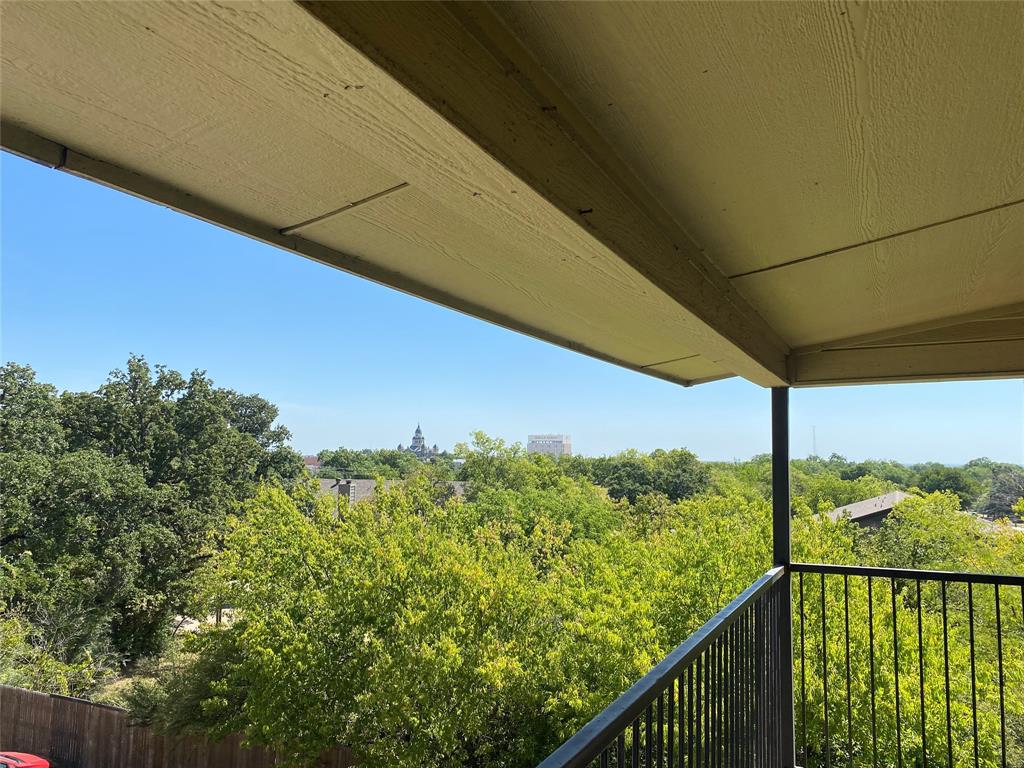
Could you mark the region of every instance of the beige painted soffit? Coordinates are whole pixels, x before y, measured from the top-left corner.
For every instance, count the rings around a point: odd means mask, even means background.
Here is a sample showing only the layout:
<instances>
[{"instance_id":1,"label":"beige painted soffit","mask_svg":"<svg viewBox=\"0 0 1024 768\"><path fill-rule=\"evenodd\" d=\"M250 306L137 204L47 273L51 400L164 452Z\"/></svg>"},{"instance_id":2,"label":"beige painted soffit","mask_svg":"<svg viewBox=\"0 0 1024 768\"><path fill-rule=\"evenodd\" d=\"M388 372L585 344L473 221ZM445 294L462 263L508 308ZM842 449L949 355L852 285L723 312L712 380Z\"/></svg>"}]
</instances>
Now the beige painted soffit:
<instances>
[{"instance_id":1,"label":"beige painted soffit","mask_svg":"<svg viewBox=\"0 0 1024 768\"><path fill-rule=\"evenodd\" d=\"M827 342L795 348L791 354L804 355L830 350L904 345L908 341L923 343L945 343L968 340L984 341L1011 338L1024 338L1024 302L1011 304L963 314L948 316L929 321L846 338L831 340ZM974 327L975 331L966 340L962 330L966 327ZM985 328L991 329L987 334Z\"/></svg>"},{"instance_id":2,"label":"beige painted soffit","mask_svg":"<svg viewBox=\"0 0 1024 768\"><path fill-rule=\"evenodd\" d=\"M789 358L790 376L795 386L815 386L933 380L1010 378L1024 376L1024 304L1018 303L866 335L795 349Z\"/></svg>"},{"instance_id":3,"label":"beige painted soffit","mask_svg":"<svg viewBox=\"0 0 1024 768\"><path fill-rule=\"evenodd\" d=\"M1024 339L999 339L1001 340L915 344L899 346L837 349L793 354L789 360L791 381L796 387L976 379L1016 378L1024 376Z\"/></svg>"},{"instance_id":4,"label":"beige painted soffit","mask_svg":"<svg viewBox=\"0 0 1024 768\"><path fill-rule=\"evenodd\" d=\"M578 227L610 249L679 304L692 318L685 345L711 362L764 386L785 385L787 346L636 179L484 3L453 3L299 2L303 8L371 60L549 202Z\"/></svg>"},{"instance_id":5,"label":"beige painted soffit","mask_svg":"<svg viewBox=\"0 0 1024 768\"><path fill-rule=\"evenodd\" d=\"M160 205L253 239L351 273L396 290L591 357L679 385L690 386L700 382L656 370L610 356L572 339L562 337L446 292L352 254L328 247L294 234L284 234L278 229L153 178L84 154L13 124L0 121L0 147L12 154Z\"/></svg>"}]
</instances>

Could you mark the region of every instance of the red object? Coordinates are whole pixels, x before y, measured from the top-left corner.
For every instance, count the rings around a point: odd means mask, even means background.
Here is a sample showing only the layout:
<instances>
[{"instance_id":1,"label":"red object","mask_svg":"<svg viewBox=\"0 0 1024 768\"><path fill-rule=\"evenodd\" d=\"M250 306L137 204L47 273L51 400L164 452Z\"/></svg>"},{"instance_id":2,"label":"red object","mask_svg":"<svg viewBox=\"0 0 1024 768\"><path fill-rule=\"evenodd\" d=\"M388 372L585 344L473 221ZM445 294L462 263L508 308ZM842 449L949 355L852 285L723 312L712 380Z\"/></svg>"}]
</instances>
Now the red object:
<instances>
[{"instance_id":1,"label":"red object","mask_svg":"<svg viewBox=\"0 0 1024 768\"><path fill-rule=\"evenodd\" d=\"M47 760L37 756L25 753L15 752L0 752L0 768L51 768L51 763Z\"/></svg>"}]
</instances>

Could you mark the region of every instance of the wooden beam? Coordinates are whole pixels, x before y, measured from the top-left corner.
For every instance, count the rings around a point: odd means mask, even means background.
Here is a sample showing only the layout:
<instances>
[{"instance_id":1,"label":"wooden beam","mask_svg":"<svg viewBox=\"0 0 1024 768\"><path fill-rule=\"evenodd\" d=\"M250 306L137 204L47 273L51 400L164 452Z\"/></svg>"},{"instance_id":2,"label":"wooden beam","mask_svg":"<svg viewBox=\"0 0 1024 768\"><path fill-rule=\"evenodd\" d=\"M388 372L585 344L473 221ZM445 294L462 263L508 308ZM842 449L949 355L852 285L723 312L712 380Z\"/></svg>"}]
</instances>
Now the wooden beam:
<instances>
[{"instance_id":1,"label":"wooden beam","mask_svg":"<svg viewBox=\"0 0 1024 768\"><path fill-rule=\"evenodd\" d=\"M1011 378L1024 376L1024 338L982 341L908 344L900 346L847 348L796 352L789 358L790 376L795 386L813 386L939 380Z\"/></svg>"},{"instance_id":2,"label":"wooden beam","mask_svg":"<svg viewBox=\"0 0 1024 768\"><path fill-rule=\"evenodd\" d=\"M307 11L376 64L559 210L662 290L695 318L692 335L684 340L687 348L763 386L785 385L787 346L718 270L594 130L484 3L454 3L300 2Z\"/></svg>"}]
</instances>

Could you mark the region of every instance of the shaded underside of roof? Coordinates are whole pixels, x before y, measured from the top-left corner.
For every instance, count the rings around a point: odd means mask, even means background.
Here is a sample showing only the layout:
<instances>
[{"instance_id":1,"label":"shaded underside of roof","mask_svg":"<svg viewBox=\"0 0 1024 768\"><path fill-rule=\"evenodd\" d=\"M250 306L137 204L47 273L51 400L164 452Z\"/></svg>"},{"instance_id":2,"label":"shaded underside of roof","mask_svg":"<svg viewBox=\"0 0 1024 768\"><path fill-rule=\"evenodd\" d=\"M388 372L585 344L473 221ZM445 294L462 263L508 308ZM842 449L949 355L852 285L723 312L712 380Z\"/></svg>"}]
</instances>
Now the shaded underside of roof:
<instances>
[{"instance_id":1,"label":"shaded underside of roof","mask_svg":"<svg viewBox=\"0 0 1024 768\"><path fill-rule=\"evenodd\" d=\"M738 374L766 386L1024 375L1024 4L494 3L490 4L256 3L240 4L23 2L2 4L0 140L10 151L144 197L291 251L542 339L684 385Z\"/></svg>"}]
</instances>

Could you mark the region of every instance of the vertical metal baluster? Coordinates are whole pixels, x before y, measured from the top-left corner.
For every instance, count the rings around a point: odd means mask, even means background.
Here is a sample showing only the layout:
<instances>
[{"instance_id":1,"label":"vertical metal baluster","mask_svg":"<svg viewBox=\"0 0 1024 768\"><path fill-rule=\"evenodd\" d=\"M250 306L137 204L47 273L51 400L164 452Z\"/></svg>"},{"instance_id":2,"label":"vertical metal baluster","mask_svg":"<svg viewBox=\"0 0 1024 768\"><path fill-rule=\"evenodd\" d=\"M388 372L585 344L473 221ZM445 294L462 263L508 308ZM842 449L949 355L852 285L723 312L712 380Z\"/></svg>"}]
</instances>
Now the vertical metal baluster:
<instances>
[{"instance_id":1,"label":"vertical metal baluster","mask_svg":"<svg viewBox=\"0 0 1024 768\"><path fill-rule=\"evenodd\" d=\"M805 639L804 596L803 572L799 572L798 577L800 628L800 685L801 707L801 736L802 742L801 759L806 767L807 759L807 740L806 691L806 677L805 670L806 662Z\"/></svg>"},{"instance_id":2,"label":"vertical metal baluster","mask_svg":"<svg viewBox=\"0 0 1024 768\"><path fill-rule=\"evenodd\" d=\"M901 726L900 692L899 685L898 631L895 578L890 578L893 639L894 681L895 701L896 749L897 765L902 767Z\"/></svg>"},{"instance_id":3,"label":"vertical metal baluster","mask_svg":"<svg viewBox=\"0 0 1024 768\"><path fill-rule=\"evenodd\" d=\"M725 765L728 753L728 674L727 670L728 654L728 634L724 633L719 646L719 677L720 681L719 692L719 745L718 766L721 768Z\"/></svg>"},{"instance_id":4,"label":"vertical metal baluster","mask_svg":"<svg viewBox=\"0 0 1024 768\"><path fill-rule=\"evenodd\" d=\"M848 761L849 768L853 767L853 744L852 713L851 671L850 652L849 596L849 579L848 574L844 574L844 612L845 634L845 660L846 684Z\"/></svg>"},{"instance_id":5,"label":"vertical metal baluster","mask_svg":"<svg viewBox=\"0 0 1024 768\"><path fill-rule=\"evenodd\" d=\"M634 719L632 726L632 735L631 764L632 768L640 768L640 719L638 717Z\"/></svg>"},{"instance_id":6,"label":"vertical metal baluster","mask_svg":"<svg viewBox=\"0 0 1024 768\"><path fill-rule=\"evenodd\" d=\"M975 768L979 767L979 755L976 688L976 672L974 630L973 591L973 584L968 581L969 632L970 661L971 673L972 715L974 759Z\"/></svg>"},{"instance_id":7,"label":"vertical metal baluster","mask_svg":"<svg viewBox=\"0 0 1024 768\"><path fill-rule=\"evenodd\" d=\"M752 750L754 757L754 768L761 768L761 753L759 741L760 735L760 719L761 713L760 702L759 673L761 661L760 651L758 643L758 633L760 624L758 617L758 604L756 601L751 608L752 630L751 638L753 662L751 673L752 699L753 712L752 725Z\"/></svg>"},{"instance_id":8,"label":"vertical metal baluster","mask_svg":"<svg viewBox=\"0 0 1024 768\"><path fill-rule=\"evenodd\" d=\"M740 614L733 625L733 640L731 685L733 700L732 733L731 739L733 755L731 766L738 768L742 765L742 732L741 728L742 716L742 658L742 614Z\"/></svg>"},{"instance_id":9,"label":"vertical metal baluster","mask_svg":"<svg viewBox=\"0 0 1024 768\"><path fill-rule=\"evenodd\" d=\"M759 673L759 683L761 714L759 744L762 754L762 764L766 766L770 765L768 720L770 707L767 675L768 661L768 639L769 625L767 621L767 607L766 600L762 598L760 609L761 634L759 640L760 644L761 662Z\"/></svg>"},{"instance_id":10,"label":"vertical metal baluster","mask_svg":"<svg viewBox=\"0 0 1024 768\"><path fill-rule=\"evenodd\" d=\"M781 614L782 604L781 599L782 593L777 586L773 588L773 612L774 616L773 629L773 642L774 648L772 669L773 673L773 687L775 691L775 700L776 706L773 708L776 714L774 726L775 759L776 765L781 765L783 757L782 733L783 725L782 712L783 702L781 697L783 690L781 661L783 657L782 651ZM792 701L788 705L792 707Z\"/></svg>"},{"instance_id":11,"label":"vertical metal baluster","mask_svg":"<svg viewBox=\"0 0 1024 768\"><path fill-rule=\"evenodd\" d=\"M867 584L868 588L869 647L870 684L871 729L872 737L872 762L873 768L877 768L878 764L877 734L876 725L876 695L873 620L873 587L872 577L868 576Z\"/></svg>"},{"instance_id":12,"label":"vertical metal baluster","mask_svg":"<svg viewBox=\"0 0 1024 768\"><path fill-rule=\"evenodd\" d=\"M712 741L711 749L709 753L711 768L718 768L720 761L721 740L719 731L721 719L720 698L721 684L720 661L720 643L716 640L712 645L712 655L713 663L711 669L712 676L711 687L711 699L709 711L710 719L710 733Z\"/></svg>"},{"instance_id":13,"label":"vertical metal baluster","mask_svg":"<svg viewBox=\"0 0 1024 768\"><path fill-rule=\"evenodd\" d=\"M820 587L821 591L820 598L821 620L823 692L824 738L823 750L825 766L829 768L831 764L829 721L828 692L827 647L826 602L826 587L825 576L823 572L820 576Z\"/></svg>"},{"instance_id":14,"label":"vertical metal baluster","mask_svg":"<svg viewBox=\"0 0 1024 768\"><path fill-rule=\"evenodd\" d=\"M692 721L692 712L689 708L692 701L692 689L686 694L684 707L684 678L681 674L679 681L679 699L677 715L678 720L677 725L679 736L679 749L678 762L679 768L691 768L692 762L689 756L689 745L687 733L687 720ZM689 687L692 680L692 662L686 669L684 673L687 681L686 685ZM683 715L688 711L690 715Z\"/></svg>"},{"instance_id":15,"label":"vertical metal baluster","mask_svg":"<svg viewBox=\"0 0 1024 768\"><path fill-rule=\"evenodd\" d=\"M618 737L617 747L616 751L617 755L617 768L625 768L625 753L626 749L625 744L625 732L623 731Z\"/></svg>"},{"instance_id":16,"label":"vertical metal baluster","mask_svg":"<svg viewBox=\"0 0 1024 768\"><path fill-rule=\"evenodd\" d=\"M755 620L753 605L747 614L748 650L747 687L748 691L748 768L755 768L756 750L756 716L757 712L756 699L756 685L755 681L756 667Z\"/></svg>"},{"instance_id":17,"label":"vertical metal baluster","mask_svg":"<svg viewBox=\"0 0 1024 768\"><path fill-rule=\"evenodd\" d=\"M693 722L695 730L691 732L691 737L694 743L695 766L703 766L703 742L702 715L703 691L702 683L703 673L703 658L704 654L703 652L697 656L696 665L696 669L695 708L696 716Z\"/></svg>"},{"instance_id":18,"label":"vertical metal baluster","mask_svg":"<svg viewBox=\"0 0 1024 768\"><path fill-rule=\"evenodd\" d=\"M750 736L750 692L748 675L750 663L749 622L749 610L745 610L741 620L741 646L742 650L741 663L741 713L742 757L740 765L746 768L750 768L751 763Z\"/></svg>"},{"instance_id":19,"label":"vertical metal baluster","mask_svg":"<svg viewBox=\"0 0 1024 768\"><path fill-rule=\"evenodd\" d=\"M644 764L646 768L653 768L652 762L653 758L653 710L654 706L652 701L647 708L645 715L644 746L645 746L645 760Z\"/></svg>"},{"instance_id":20,"label":"vertical metal baluster","mask_svg":"<svg viewBox=\"0 0 1024 768\"><path fill-rule=\"evenodd\" d=\"M721 743L719 734L720 720L720 694L721 684L720 661L720 650L718 638L712 642L712 668L711 699L709 713L711 718L710 722L711 736L712 741L710 753L711 759L710 763L713 768L719 768Z\"/></svg>"},{"instance_id":21,"label":"vertical metal baluster","mask_svg":"<svg viewBox=\"0 0 1024 768\"><path fill-rule=\"evenodd\" d=\"M601 753L600 762L600 768L609 768L609 753L610 747L606 747Z\"/></svg>"},{"instance_id":22,"label":"vertical metal baluster","mask_svg":"<svg viewBox=\"0 0 1024 768\"><path fill-rule=\"evenodd\" d=\"M738 651L737 672L738 678L737 682L738 710L737 728L738 760L737 765L741 767L745 764L746 755L745 742L745 728L744 730L746 706L745 675L744 676L746 654L745 639L745 621L746 617L745 613L739 617L737 632Z\"/></svg>"},{"instance_id":23,"label":"vertical metal baluster","mask_svg":"<svg viewBox=\"0 0 1024 768\"><path fill-rule=\"evenodd\" d=\"M749 611L745 610L741 620L740 640L741 644L740 688L741 694L741 750L742 754L740 765L744 768L750 768L750 722L749 717L750 705L748 671L750 658L749 631Z\"/></svg>"},{"instance_id":24,"label":"vertical metal baluster","mask_svg":"<svg viewBox=\"0 0 1024 768\"><path fill-rule=\"evenodd\" d=\"M705 666L705 695L704 718L704 730L705 742L704 751L706 768L713 768L714 764L714 684L714 657L713 644L708 648Z\"/></svg>"},{"instance_id":25,"label":"vertical metal baluster","mask_svg":"<svg viewBox=\"0 0 1024 768\"><path fill-rule=\"evenodd\" d=\"M927 768L927 746L924 680L924 665L922 623L922 608L921 579L916 580L918 646L919 675L920 719L920 725L922 744L922 768Z\"/></svg>"},{"instance_id":26,"label":"vertical metal baluster","mask_svg":"<svg viewBox=\"0 0 1024 768\"><path fill-rule=\"evenodd\" d=\"M944 669L946 714L947 756L948 768L953 768L953 755L951 721L950 688L948 637L947 594L947 582L942 580L941 585L942 611L943 639Z\"/></svg>"},{"instance_id":27,"label":"vertical metal baluster","mask_svg":"<svg viewBox=\"0 0 1024 768\"><path fill-rule=\"evenodd\" d=\"M670 682L668 692L668 701L667 724L668 728L667 747L667 768L674 768L675 748L675 712L676 690L678 680L674 677Z\"/></svg>"},{"instance_id":28,"label":"vertical metal baluster","mask_svg":"<svg viewBox=\"0 0 1024 768\"><path fill-rule=\"evenodd\" d=\"M735 740L736 730L735 726L736 712L736 680L735 667L736 645L736 627L735 623L729 627L728 640L727 644L729 649L728 658L728 677L729 715L727 723L727 737L728 748L727 765L731 768L736 768L736 747Z\"/></svg>"},{"instance_id":29,"label":"vertical metal baluster","mask_svg":"<svg viewBox=\"0 0 1024 768\"><path fill-rule=\"evenodd\" d=\"M751 610L743 610L743 658L742 673L743 699L743 759L741 764L746 768L752 768L754 754L751 748L753 742L751 736L753 726L751 722Z\"/></svg>"},{"instance_id":30,"label":"vertical metal baluster","mask_svg":"<svg viewBox=\"0 0 1024 768\"><path fill-rule=\"evenodd\" d=\"M732 766L730 762L731 757L731 731L730 724L732 716L730 659L731 653L730 632L726 631L723 640L723 655L722 662L723 684L722 698L723 704L722 731L722 760L720 764Z\"/></svg>"},{"instance_id":31,"label":"vertical metal baluster","mask_svg":"<svg viewBox=\"0 0 1024 768\"><path fill-rule=\"evenodd\" d=\"M1004 696L1004 676L1001 627L1001 613L999 585L997 582L994 586L996 629L998 670L1000 727L1001 741L1001 768L1006 768L1006 730Z\"/></svg>"},{"instance_id":32,"label":"vertical metal baluster","mask_svg":"<svg viewBox=\"0 0 1024 768\"><path fill-rule=\"evenodd\" d=\"M694 729L695 724L694 715L695 701L699 700L699 686L695 698L694 679L694 666L692 663L687 670L687 718L688 722L687 735L687 768L695 768L696 752L695 732ZM696 676L699 683L699 657L698 655L696 670L697 672ZM699 708L696 715L699 720Z\"/></svg>"},{"instance_id":33,"label":"vertical metal baluster","mask_svg":"<svg viewBox=\"0 0 1024 768\"><path fill-rule=\"evenodd\" d=\"M724 678L722 666L724 657L721 634L714 643L715 651L713 711L714 712L713 723L714 745L712 765L716 768L721 768L724 746L722 735L723 711L723 686Z\"/></svg>"},{"instance_id":34,"label":"vertical metal baluster","mask_svg":"<svg viewBox=\"0 0 1024 768\"><path fill-rule=\"evenodd\" d=\"M657 720L656 725L656 743L655 748L656 752L655 756L657 768L664 768L664 693L660 693L658 698L656 716ZM671 680L668 692L671 696L672 684Z\"/></svg>"},{"instance_id":35,"label":"vertical metal baluster","mask_svg":"<svg viewBox=\"0 0 1024 768\"><path fill-rule=\"evenodd\" d=\"M774 654L775 650L774 637L776 626L774 619L772 598L770 590L766 598L766 628L767 632L766 653L766 687L768 707L768 717L767 732L768 740L766 754L770 765L777 765L775 750L777 734L775 724L776 709L775 702L775 696L776 692L773 673L774 669Z\"/></svg>"},{"instance_id":36,"label":"vertical metal baluster","mask_svg":"<svg viewBox=\"0 0 1024 768\"><path fill-rule=\"evenodd\" d=\"M777 765L777 690L774 673L776 648L775 639L777 624L775 617L775 608L772 591L770 589L766 594L766 621L767 637L766 660L766 690L768 697L768 716L767 731L768 741L766 754L770 765Z\"/></svg>"},{"instance_id":37,"label":"vertical metal baluster","mask_svg":"<svg viewBox=\"0 0 1024 768\"><path fill-rule=\"evenodd\" d=\"M732 627L728 627L725 632L722 664L723 672L723 709L722 728L723 732L722 743L722 764L732 766L731 758L731 729L730 724L732 716L730 659L732 650L730 640Z\"/></svg>"},{"instance_id":38,"label":"vertical metal baluster","mask_svg":"<svg viewBox=\"0 0 1024 768\"><path fill-rule=\"evenodd\" d=\"M759 673L759 681L761 697L761 728L759 742L762 753L762 760L764 765L770 765L770 752L769 748L770 730L769 722L770 712L770 694L768 677L769 653L769 639L770 625L768 617L767 597L762 599L760 620L761 624L760 648L761 656L761 663Z\"/></svg>"},{"instance_id":39,"label":"vertical metal baluster","mask_svg":"<svg viewBox=\"0 0 1024 768\"><path fill-rule=\"evenodd\" d=\"M768 699L767 714L767 726L764 733L768 736L765 753L768 760L768 765L776 765L775 756L775 683L774 676L775 654L775 606L772 596L771 589L765 595L765 628L767 632L765 646L765 690Z\"/></svg>"},{"instance_id":40,"label":"vertical metal baluster","mask_svg":"<svg viewBox=\"0 0 1024 768\"><path fill-rule=\"evenodd\" d=\"M767 679L768 649L767 650L768 628L766 621L767 612L765 599L762 598L759 608L760 634L759 641L761 660L758 678L759 682L760 702L761 711L759 729L759 745L761 752L762 765L768 766L768 702Z\"/></svg>"},{"instance_id":41,"label":"vertical metal baluster","mask_svg":"<svg viewBox=\"0 0 1024 768\"><path fill-rule=\"evenodd\" d=\"M706 716L706 730L708 742L706 752L708 768L715 768L717 755L716 753L717 741L716 727L717 723L716 715L717 711L716 703L717 681L717 656L715 652L715 643L711 642L708 651L709 655L707 664L708 676Z\"/></svg>"},{"instance_id":42,"label":"vertical metal baluster","mask_svg":"<svg viewBox=\"0 0 1024 768\"><path fill-rule=\"evenodd\" d=\"M768 592L769 628L770 647L769 654L769 683L768 687L771 697L770 715L771 719L770 728L770 758L773 765L780 765L780 723L779 718L780 710L778 697L781 689L778 678L779 623L777 599L777 593L773 586Z\"/></svg>"},{"instance_id":43,"label":"vertical metal baluster","mask_svg":"<svg viewBox=\"0 0 1024 768\"><path fill-rule=\"evenodd\" d=\"M733 669L732 686L734 701L733 732L733 749L734 753L733 764L738 767L742 764L740 739L741 735L740 725L741 719L741 699L742 693L741 682L742 678L739 673L742 651L741 647L742 637L742 615L733 626Z\"/></svg>"}]
</instances>

